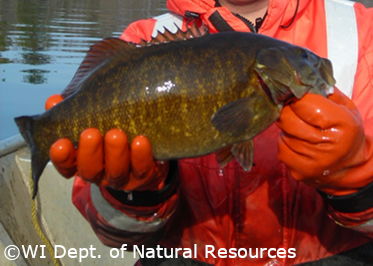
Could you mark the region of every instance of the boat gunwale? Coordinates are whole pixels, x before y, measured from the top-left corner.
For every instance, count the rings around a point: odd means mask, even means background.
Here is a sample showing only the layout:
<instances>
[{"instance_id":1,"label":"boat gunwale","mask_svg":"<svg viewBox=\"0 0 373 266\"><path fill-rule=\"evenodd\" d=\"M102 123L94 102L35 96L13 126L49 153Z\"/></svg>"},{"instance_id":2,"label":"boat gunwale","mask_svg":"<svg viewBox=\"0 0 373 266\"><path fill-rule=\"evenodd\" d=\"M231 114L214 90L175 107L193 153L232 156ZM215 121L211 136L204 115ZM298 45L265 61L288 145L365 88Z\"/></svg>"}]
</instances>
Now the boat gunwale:
<instances>
[{"instance_id":1,"label":"boat gunwale","mask_svg":"<svg viewBox=\"0 0 373 266\"><path fill-rule=\"evenodd\" d=\"M24 140L20 134L16 134L18 135L15 135L6 139L0 141L0 157L2 157L14 152L26 145L26 144Z\"/></svg>"}]
</instances>

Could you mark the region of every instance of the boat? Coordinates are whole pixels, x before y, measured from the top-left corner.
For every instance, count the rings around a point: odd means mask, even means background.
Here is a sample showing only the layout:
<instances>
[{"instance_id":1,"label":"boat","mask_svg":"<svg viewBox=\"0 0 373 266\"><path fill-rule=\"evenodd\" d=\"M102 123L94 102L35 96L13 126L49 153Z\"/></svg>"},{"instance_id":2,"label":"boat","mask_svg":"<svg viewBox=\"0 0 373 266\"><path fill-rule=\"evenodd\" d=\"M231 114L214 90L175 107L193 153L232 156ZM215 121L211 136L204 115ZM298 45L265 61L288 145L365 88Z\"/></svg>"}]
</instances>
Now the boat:
<instances>
[{"instance_id":1,"label":"boat","mask_svg":"<svg viewBox=\"0 0 373 266\"><path fill-rule=\"evenodd\" d=\"M54 262L43 241L34 226L32 216L32 203L30 191L30 170L31 166L30 153L23 139L19 134L10 138L0 141L0 265L4 266L23 265L59 265ZM37 211L34 212L37 218L37 224L42 228L42 233L56 252L54 256L60 265L134 265L137 260L132 252L119 252L102 244L93 231L88 223L71 202L73 179L66 179L60 176L51 163L49 162L42 175L37 196ZM8 251L11 256L16 256L16 250L7 250L12 244L19 248L21 254L16 260L9 260L4 256ZM69 249L73 253L75 248L77 255L68 256ZM89 251L92 247L92 252L85 258L85 249ZM24 254L23 250L28 251L28 255ZM31 252L36 252L34 257Z\"/></svg>"}]
</instances>

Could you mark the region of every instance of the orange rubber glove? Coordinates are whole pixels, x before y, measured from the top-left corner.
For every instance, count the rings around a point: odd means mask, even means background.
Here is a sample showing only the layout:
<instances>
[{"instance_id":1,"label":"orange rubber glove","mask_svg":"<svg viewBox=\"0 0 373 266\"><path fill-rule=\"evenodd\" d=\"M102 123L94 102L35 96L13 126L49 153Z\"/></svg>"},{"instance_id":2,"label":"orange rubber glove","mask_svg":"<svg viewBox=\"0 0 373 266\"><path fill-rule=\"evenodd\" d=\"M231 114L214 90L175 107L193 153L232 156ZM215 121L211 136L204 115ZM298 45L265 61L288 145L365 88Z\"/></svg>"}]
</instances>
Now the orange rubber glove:
<instances>
[{"instance_id":1,"label":"orange rubber glove","mask_svg":"<svg viewBox=\"0 0 373 266\"><path fill-rule=\"evenodd\" d=\"M329 195L341 196L353 193L366 186L373 181L373 147L372 138L365 135L362 121L359 112L353 102L336 88L334 93L327 98L314 94L306 94L302 99L293 101L283 108L278 124L282 132L279 139L279 160L285 163L294 178L316 188Z\"/></svg>"},{"instance_id":2,"label":"orange rubber glove","mask_svg":"<svg viewBox=\"0 0 373 266\"><path fill-rule=\"evenodd\" d=\"M118 129L113 129L107 132L103 138L99 130L94 128L90 128L85 130L81 133L78 147L76 151L71 141L65 138L56 141L50 148L50 157L52 162L59 173L68 179L78 173L79 177L88 182L95 183L100 186L109 186L115 189L128 191L139 190L159 190L163 188L165 179L168 172L168 163L156 162L154 161L150 143L146 137L142 136L135 137L130 148L128 143L126 134L122 131ZM51 96L47 101L46 106L54 106L60 100L57 96Z\"/></svg>"}]
</instances>

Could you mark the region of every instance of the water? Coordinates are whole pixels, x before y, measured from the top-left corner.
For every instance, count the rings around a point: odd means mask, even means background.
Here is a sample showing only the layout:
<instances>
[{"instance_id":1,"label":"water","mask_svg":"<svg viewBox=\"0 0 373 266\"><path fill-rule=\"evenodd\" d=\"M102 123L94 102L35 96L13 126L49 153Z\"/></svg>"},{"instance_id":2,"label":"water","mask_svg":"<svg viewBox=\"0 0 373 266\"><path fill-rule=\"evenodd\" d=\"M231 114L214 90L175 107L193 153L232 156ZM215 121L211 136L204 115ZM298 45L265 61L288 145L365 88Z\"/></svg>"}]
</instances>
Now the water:
<instances>
[{"instance_id":1,"label":"water","mask_svg":"<svg viewBox=\"0 0 373 266\"><path fill-rule=\"evenodd\" d=\"M10 137L19 133L12 118L17 116L37 114L43 112L45 101L50 95L61 92L70 81L90 46L105 37L119 37L124 29L133 21L158 15L167 12L164 0L22 0L0 0L0 140Z\"/></svg>"}]
</instances>

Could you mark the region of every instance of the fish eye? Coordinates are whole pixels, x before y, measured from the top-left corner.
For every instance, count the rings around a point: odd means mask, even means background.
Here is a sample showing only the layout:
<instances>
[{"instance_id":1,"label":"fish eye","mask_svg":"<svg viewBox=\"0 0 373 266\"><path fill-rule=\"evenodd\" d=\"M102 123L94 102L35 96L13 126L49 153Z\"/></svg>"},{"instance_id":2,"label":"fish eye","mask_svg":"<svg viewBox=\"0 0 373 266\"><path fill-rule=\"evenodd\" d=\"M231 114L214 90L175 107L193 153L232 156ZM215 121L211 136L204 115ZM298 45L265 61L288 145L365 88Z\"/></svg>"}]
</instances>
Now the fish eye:
<instances>
[{"instance_id":1,"label":"fish eye","mask_svg":"<svg viewBox=\"0 0 373 266\"><path fill-rule=\"evenodd\" d=\"M298 53L300 56L301 57L305 59L308 59L309 57L309 52L308 54L307 50L303 49L299 49L298 52Z\"/></svg>"}]
</instances>

